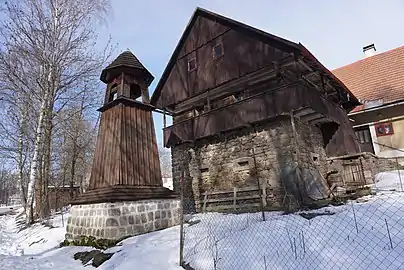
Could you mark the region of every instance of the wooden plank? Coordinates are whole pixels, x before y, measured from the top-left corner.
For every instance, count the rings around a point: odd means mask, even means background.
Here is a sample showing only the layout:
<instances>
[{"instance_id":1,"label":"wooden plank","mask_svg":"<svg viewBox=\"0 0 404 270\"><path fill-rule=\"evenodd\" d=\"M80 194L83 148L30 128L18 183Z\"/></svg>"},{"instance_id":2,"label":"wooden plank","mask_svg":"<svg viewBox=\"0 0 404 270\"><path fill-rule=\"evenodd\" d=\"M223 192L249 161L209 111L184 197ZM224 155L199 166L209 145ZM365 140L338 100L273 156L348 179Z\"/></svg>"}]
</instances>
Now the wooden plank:
<instances>
[{"instance_id":1,"label":"wooden plank","mask_svg":"<svg viewBox=\"0 0 404 270\"><path fill-rule=\"evenodd\" d=\"M217 211L224 210L234 210L232 205L220 205L216 206L210 206L206 207L205 212ZM255 207L259 208L260 207L260 203L252 203L248 204L237 205L236 209L246 209Z\"/></svg>"},{"instance_id":2,"label":"wooden plank","mask_svg":"<svg viewBox=\"0 0 404 270\"><path fill-rule=\"evenodd\" d=\"M154 167L154 176L156 180L156 184L159 186L161 186L163 185L161 172L159 155L158 150L157 142L156 137L155 129L154 125L153 118L151 118L151 125L152 131L151 129L152 135L152 143Z\"/></svg>"},{"instance_id":3,"label":"wooden plank","mask_svg":"<svg viewBox=\"0 0 404 270\"><path fill-rule=\"evenodd\" d=\"M120 182L119 180L120 185L126 185L126 173L127 175L126 168L126 148L125 127L125 106L121 105L122 106L120 112L120 124L121 122L120 131L121 132L119 148L120 152Z\"/></svg>"},{"instance_id":4,"label":"wooden plank","mask_svg":"<svg viewBox=\"0 0 404 270\"><path fill-rule=\"evenodd\" d=\"M113 152L110 148L108 152L107 150L107 146L111 147L112 143L111 129L113 128L113 122L111 122L112 118L111 116L113 115L112 108L108 111L104 112L106 125L105 126L105 142L102 147L104 148L103 151L105 154L103 165L102 170L103 168L103 173L106 184L108 185L112 184L111 181L111 177L110 177L112 169L113 169L110 163Z\"/></svg>"},{"instance_id":5,"label":"wooden plank","mask_svg":"<svg viewBox=\"0 0 404 270\"><path fill-rule=\"evenodd\" d=\"M140 181L141 179L140 185L146 185L146 175L145 156L145 119L144 115L145 113L143 110L139 110L140 117L140 128L141 126L139 137L140 138L139 157L140 175L141 173Z\"/></svg>"},{"instance_id":6,"label":"wooden plank","mask_svg":"<svg viewBox=\"0 0 404 270\"><path fill-rule=\"evenodd\" d=\"M110 155L108 163L108 167L107 167L109 171L106 176L110 185L115 185L116 183L116 162L113 161L116 160L117 137L117 133L115 132L117 125L116 117L114 117L116 112L116 107L113 108L109 110L111 111L111 112L109 116L110 122L109 133L108 135L110 142L109 146L105 146L109 148Z\"/></svg>"},{"instance_id":7,"label":"wooden plank","mask_svg":"<svg viewBox=\"0 0 404 270\"><path fill-rule=\"evenodd\" d=\"M112 130L116 132L115 144L114 149L115 153L115 157L112 161L115 167L114 169L115 175L113 179L115 180L113 184L121 184L122 174L121 166L122 162L122 153L121 149L122 141L122 128L121 130L122 122L122 107L120 107L124 105L119 105L115 107L117 110L114 119L116 123L116 127Z\"/></svg>"},{"instance_id":8,"label":"wooden plank","mask_svg":"<svg viewBox=\"0 0 404 270\"><path fill-rule=\"evenodd\" d=\"M132 152L131 143L132 145L131 136L131 122L130 124L131 116L131 108L126 106L125 111L125 139L126 143L125 156L125 160L127 173L126 180L126 185L130 185L133 173L132 159Z\"/></svg>"},{"instance_id":9,"label":"wooden plank","mask_svg":"<svg viewBox=\"0 0 404 270\"><path fill-rule=\"evenodd\" d=\"M245 188L239 188L238 187L237 192L244 192L253 191L257 191L260 189L256 187L247 187ZM233 190L227 190L223 191L220 191L208 192L208 195L213 195L224 194L229 193L229 194L233 193Z\"/></svg>"},{"instance_id":10,"label":"wooden plank","mask_svg":"<svg viewBox=\"0 0 404 270\"><path fill-rule=\"evenodd\" d=\"M142 156L141 151L141 135L142 137L141 130L141 111L140 109L136 109L136 156L137 163L136 167L137 177L137 181L136 185L142 185L143 183L143 178L141 166L142 165L141 160Z\"/></svg>"},{"instance_id":11,"label":"wooden plank","mask_svg":"<svg viewBox=\"0 0 404 270\"><path fill-rule=\"evenodd\" d=\"M100 171L100 168L102 168L101 161L102 150L103 140L103 128L105 125L105 121L101 121L103 120L103 114L101 114L100 119L100 124L98 132L96 146L93 159L89 186L90 189L94 189L101 181L102 183L102 175Z\"/></svg>"},{"instance_id":12,"label":"wooden plank","mask_svg":"<svg viewBox=\"0 0 404 270\"><path fill-rule=\"evenodd\" d=\"M137 120L137 108L132 108L131 111L132 134L132 147L133 167L133 178L132 183L135 185L139 185L138 156L138 152L137 148L138 138L137 133L138 135L137 127L138 129Z\"/></svg>"},{"instance_id":13,"label":"wooden plank","mask_svg":"<svg viewBox=\"0 0 404 270\"><path fill-rule=\"evenodd\" d=\"M250 196L240 196L235 199L235 197L233 196L224 198L214 199L207 199L207 203L224 202L228 201L229 202L233 202L233 206L234 206L234 202L238 200L238 201L243 200L257 199L261 199L261 196L259 195L252 195Z\"/></svg>"},{"instance_id":14,"label":"wooden plank","mask_svg":"<svg viewBox=\"0 0 404 270\"><path fill-rule=\"evenodd\" d=\"M100 118L100 124L99 133L100 140L97 144L97 155L94 156L93 167L92 172L96 173L95 174L95 177L93 181L95 181L95 183L93 183L93 187L96 188L105 184L105 180L103 171L105 159L103 157L105 154L103 145L105 144L106 138L106 123L105 118L103 113ZM93 176L90 177L93 178Z\"/></svg>"},{"instance_id":15,"label":"wooden plank","mask_svg":"<svg viewBox=\"0 0 404 270\"><path fill-rule=\"evenodd\" d=\"M294 113L295 117L301 117L308 114L314 113L314 110L311 108L301 108L303 109L296 110Z\"/></svg>"},{"instance_id":16,"label":"wooden plank","mask_svg":"<svg viewBox=\"0 0 404 270\"><path fill-rule=\"evenodd\" d=\"M151 129L150 124L151 112L145 111L144 112L144 120L145 126L144 133L145 137L143 150L144 152L144 159L146 184L154 184L151 178L151 165L152 159L151 161L150 151L152 151L152 147L150 139L151 136L150 131Z\"/></svg>"},{"instance_id":17,"label":"wooden plank","mask_svg":"<svg viewBox=\"0 0 404 270\"><path fill-rule=\"evenodd\" d=\"M307 122L320 118L324 117L323 116L321 113L315 112L316 113L309 114L303 117L301 117L301 120L304 121L309 121Z\"/></svg>"}]
</instances>

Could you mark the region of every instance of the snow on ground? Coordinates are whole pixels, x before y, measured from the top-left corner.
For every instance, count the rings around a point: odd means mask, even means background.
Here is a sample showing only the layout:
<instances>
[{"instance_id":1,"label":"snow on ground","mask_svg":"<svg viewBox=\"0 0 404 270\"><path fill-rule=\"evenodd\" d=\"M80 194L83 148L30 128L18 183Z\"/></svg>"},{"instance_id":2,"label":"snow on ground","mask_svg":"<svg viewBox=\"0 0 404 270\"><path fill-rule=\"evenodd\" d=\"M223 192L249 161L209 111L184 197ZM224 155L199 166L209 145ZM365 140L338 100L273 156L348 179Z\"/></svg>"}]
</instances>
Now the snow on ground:
<instances>
[{"instance_id":1,"label":"snow on ground","mask_svg":"<svg viewBox=\"0 0 404 270\"><path fill-rule=\"evenodd\" d=\"M262 221L261 213L231 214L210 213L191 216L191 225L185 226L185 246L184 250L185 262L197 269L219 269L223 270L254 269L402 269L404 262L404 192L390 191L400 186L398 172L377 174L375 188L379 194L364 197L341 206L331 206L311 211L309 213L326 214L307 219L297 213L285 215L280 212L265 212L266 221ZM91 266L82 266L80 261L73 260L73 253L92 249L87 247L71 247L57 248L64 237L65 232L60 213L48 221L54 228L38 224L19 232L15 220L17 214L0 215L0 269L95 269ZM178 266L179 250L179 226L130 238L104 252L115 252L112 258L97 268L104 270L159 269L170 270L183 269ZM401 176L404 176L404 171L400 171ZM65 222L68 215L64 215Z\"/></svg>"},{"instance_id":2,"label":"snow on ground","mask_svg":"<svg viewBox=\"0 0 404 270\"><path fill-rule=\"evenodd\" d=\"M85 251L93 249L88 247L67 247L59 248L60 243L64 240L66 222L69 214L63 216L64 226L62 226L62 216L59 214L52 217L47 223L53 226L53 228L39 224L34 224L30 228L19 231L16 225L17 212L16 214L0 216L0 270L7 269L22 269L26 270L49 269L67 270L74 269L96 269L90 265L85 267L80 262L73 259L73 255L80 251ZM179 250L179 226L168 229L134 237L124 240L122 244L105 251L106 252L114 252L115 254L110 260L101 265L98 269L108 270L119 269L125 270L140 269L144 270L153 269L164 269L168 270L183 269L178 266Z\"/></svg>"},{"instance_id":3,"label":"snow on ground","mask_svg":"<svg viewBox=\"0 0 404 270\"><path fill-rule=\"evenodd\" d=\"M403 192L404 190L404 170L394 170L396 171L391 171L378 173L375 177L375 183L372 188L377 191L399 191Z\"/></svg>"},{"instance_id":4,"label":"snow on ground","mask_svg":"<svg viewBox=\"0 0 404 270\"><path fill-rule=\"evenodd\" d=\"M299 213L284 215L277 213L266 213L266 222L261 221L261 213L236 215L231 214L223 215L217 213L196 215L192 220L198 224L187 227L185 231L185 256L184 260L196 269L305 269L399 269L404 263L404 194L400 193L387 193L379 195L361 198L360 202L354 202L341 206L332 206L309 212L336 214L319 216L309 220L302 217ZM386 226L386 220L388 224L392 240L393 250L391 248Z\"/></svg>"}]
</instances>

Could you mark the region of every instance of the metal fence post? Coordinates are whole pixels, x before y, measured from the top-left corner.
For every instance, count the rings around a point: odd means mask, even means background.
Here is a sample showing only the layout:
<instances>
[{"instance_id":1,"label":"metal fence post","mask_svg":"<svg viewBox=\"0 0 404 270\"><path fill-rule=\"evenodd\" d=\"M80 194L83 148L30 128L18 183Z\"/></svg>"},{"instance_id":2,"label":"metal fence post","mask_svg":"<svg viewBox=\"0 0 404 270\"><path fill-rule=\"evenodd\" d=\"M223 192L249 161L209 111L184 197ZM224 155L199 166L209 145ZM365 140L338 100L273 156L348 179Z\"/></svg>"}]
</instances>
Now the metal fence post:
<instances>
[{"instance_id":1,"label":"metal fence post","mask_svg":"<svg viewBox=\"0 0 404 270\"><path fill-rule=\"evenodd\" d=\"M183 229L184 221L184 171L181 172L180 183L180 199L181 203L180 216L180 251L179 257L180 255L179 261L179 265L182 266L183 266L183 259L184 239L184 227Z\"/></svg>"}]
</instances>

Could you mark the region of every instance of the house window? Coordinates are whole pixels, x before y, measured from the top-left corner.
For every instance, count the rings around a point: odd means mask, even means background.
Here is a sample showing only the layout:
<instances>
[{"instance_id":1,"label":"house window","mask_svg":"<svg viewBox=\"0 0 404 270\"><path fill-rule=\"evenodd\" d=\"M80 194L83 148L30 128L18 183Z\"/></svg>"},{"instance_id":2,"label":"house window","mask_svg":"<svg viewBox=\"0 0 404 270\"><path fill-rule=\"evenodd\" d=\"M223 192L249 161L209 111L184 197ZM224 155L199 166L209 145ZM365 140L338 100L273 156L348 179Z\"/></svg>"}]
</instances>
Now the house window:
<instances>
[{"instance_id":1,"label":"house window","mask_svg":"<svg viewBox=\"0 0 404 270\"><path fill-rule=\"evenodd\" d=\"M371 141L370 134L368 129L363 129L365 130L361 130L355 131L355 134L357 138L361 144L368 143L372 142Z\"/></svg>"},{"instance_id":2,"label":"house window","mask_svg":"<svg viewBox=\"0 0 404 270\"><path fill-rule=\"evenodd\" d=\"M383 123L375 125L376 132L377 136L382 136L394 134L393 126L392 123Z\"/></svg>"},{"instance_id":3,"label":"house window","mask_svg":"<svg viewBox=\"0 0 404 270\"><path fill-rule=\"evenodd\" d=\"M218 44L213 47L213 58L216 59L222 56L223 56L224 52L223 54L223 47L221 43Z\"/></svg>"},{"instance_id":4,"label":"house window","mask_svg":"<svg viewBox=\"0 0 404 270\"><path fill-rule=\"evenodd\" d=\"M194 70L196 70L196 58L191 58L193 59L188 60L188 71L190 72Z\"/></svg>"}]
</instances>

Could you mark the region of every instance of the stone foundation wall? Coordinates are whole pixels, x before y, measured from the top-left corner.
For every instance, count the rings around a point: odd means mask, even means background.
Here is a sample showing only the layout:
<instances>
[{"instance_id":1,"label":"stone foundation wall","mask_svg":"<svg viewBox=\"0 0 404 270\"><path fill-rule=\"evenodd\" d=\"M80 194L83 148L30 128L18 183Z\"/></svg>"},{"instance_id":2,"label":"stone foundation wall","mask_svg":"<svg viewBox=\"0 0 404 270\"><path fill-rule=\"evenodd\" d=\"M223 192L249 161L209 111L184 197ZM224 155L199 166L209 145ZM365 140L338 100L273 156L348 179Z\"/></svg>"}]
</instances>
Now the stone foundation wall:
<instances>
[{"instance_id":1,"label":"stone foundation wall","mask_svg":"<svg viewBox=\"0 0 404 270\"><path fill-rule=\"evenodd\" d=\"M228 133L216 138L200 140L194 144L188 143L172 147L173 182L175 191L179 192L181 173L185 172L185 197L195 202L196 211L200 210L204 192L220 191L253 186L257 186L257 176L260 186L268 187L268 192L272 193L272 203L279 202L283 200L283 187L280 181L280 174L283 169L296 167L297 155L290 117L282 117L254 128L248 128ZM310 126L307 122L302 122L296 119L295 123L297 134L300 163L303 168L319 170L323 176L327 171L326 154L323 145L323 140L320 129L314 126Z\"/></svg>"},{"instance_id":2,"label":"stone foundation wall","mask_svg":"<svg viewBox=\"0 0 404 270\"><path fill-rule=\"evenodd\" d=\"M170 227L179 224L180 205L180 201L176 199L161 199L157 200L146 200L131 202L103 203L83 205L72 205L70 212L70 216L68 220L67 227L66 239L69 240L77 239L81 236L93 236L99 239L108 239L117 240L123 238Z\"/></svg>"}]
</instances>

